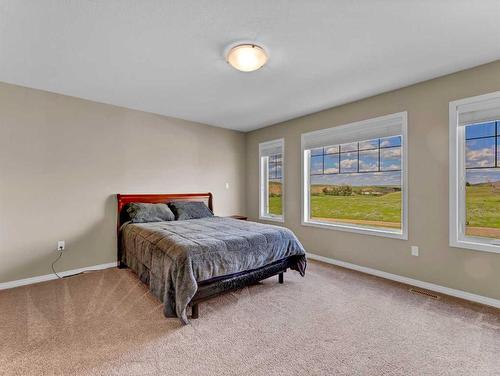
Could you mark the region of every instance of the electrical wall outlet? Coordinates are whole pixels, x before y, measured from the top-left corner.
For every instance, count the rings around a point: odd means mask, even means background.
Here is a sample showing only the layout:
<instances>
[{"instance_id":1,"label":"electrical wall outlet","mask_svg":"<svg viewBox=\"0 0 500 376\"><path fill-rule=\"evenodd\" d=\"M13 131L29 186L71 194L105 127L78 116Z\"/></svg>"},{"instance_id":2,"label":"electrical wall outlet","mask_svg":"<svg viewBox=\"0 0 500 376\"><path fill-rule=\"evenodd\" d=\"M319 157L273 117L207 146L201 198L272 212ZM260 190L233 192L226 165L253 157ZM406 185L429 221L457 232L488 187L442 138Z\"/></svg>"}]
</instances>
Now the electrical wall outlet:
<instances>
[{"instance_id":1,"label":"electrical wall outlet","mask_svg":"<svg viewBox=\"0 0 500 376\"><path fill-rule=\"evenodd\" d=\"M57 250L59 251L63 251L65 248L65 242L64 240L60 240L59 242L58 240L57 246Z\"/></svg>"},{"instance_id":2,"label":"electrical wall outlet","mask_svg":"<svg viewBox=\"0 0 500 376\"><path fill-rule=\"evenodd\" d=\"M225 188L228 189L230 188L228 187L230 187L228 182L225 183Z\"/></svg>"},{"instance_id":3,"label":"electrical wall outlet","mask_svg":"<svg viewBox=\"0 0 500 376\"><path fill-rule=\"evenodd\" d=\"M419 247L417 246L411 246L411 255L414 256L419 256Z\"/></svg>"}]
</instances>

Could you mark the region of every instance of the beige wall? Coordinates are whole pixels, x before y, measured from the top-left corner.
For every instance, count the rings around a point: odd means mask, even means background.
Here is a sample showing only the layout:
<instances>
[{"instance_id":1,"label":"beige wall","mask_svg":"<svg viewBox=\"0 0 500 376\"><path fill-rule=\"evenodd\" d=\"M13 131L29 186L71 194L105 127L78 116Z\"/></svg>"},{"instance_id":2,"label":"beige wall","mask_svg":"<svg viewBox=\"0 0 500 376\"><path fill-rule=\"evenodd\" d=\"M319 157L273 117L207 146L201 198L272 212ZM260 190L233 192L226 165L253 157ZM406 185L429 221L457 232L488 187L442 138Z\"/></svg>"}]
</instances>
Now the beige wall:
<instances>
[{"instance_id":1,"label":"beige wall","mask_svg":"<svg viewBox=\"0 0 500 376\"><path fill-rule=\"evenodd\" d=\"M490 64L261 129L247 134L88 101L0 83L0 283L50 273L50 264L56 255L56 240L66 239L67 251L57 267L61 271L115 261L115 193L139 193L210 191L214 193L215 214L224 215L246 212L255 220L258 216L258 142L285 137L286 225L294 230L309 252L494 298L500 299L500 255L448 247L448 101L500 90L500 61ZM409 114L409 240L405 241L310 227L300 226L300 137L301 133L401 111ZM420 257L410 256L410 245L420 245ZM224 189L227 181L231 189Z\"/></svg>"},{"instance_id":2,"label":"beige wall","mask_svg":"<svg viewBox=\"0 0 500 376\"><path fill-rule=\"evenodd\" d=\"M500 299L500 254L495 254L448 247L448 103L453 100L500 90L500 61L352 103L255 131L247 134L247 214L254 219L258 218L258 142L285 137L285 198L286 226L294 231L309 252L453 288ZM409 172L409 240L406 241L318 228L305 227L300 224L300 139L301 133L393 113L408 110ZM410 255L410 245L420 245L420 257L414 257Z\"/></svg>"},{"instance_id":3,"label":"beige wall","mask_svg":"<svg viewBox=\"0 0 500 376\"><path fill-rule=\"evenodd\" d=\"M244 213L244 195L245 135L237 132L44 92L0 83L0 283L50 273L50 263L58 255L55 250L58 240L66 240L66 252L56 268L60 271L116 261L115 231L116 219L116 193L214 192L215 213L221 215ZM225 182L231 185L226 191Z\"/></svg>"}]
</instances>

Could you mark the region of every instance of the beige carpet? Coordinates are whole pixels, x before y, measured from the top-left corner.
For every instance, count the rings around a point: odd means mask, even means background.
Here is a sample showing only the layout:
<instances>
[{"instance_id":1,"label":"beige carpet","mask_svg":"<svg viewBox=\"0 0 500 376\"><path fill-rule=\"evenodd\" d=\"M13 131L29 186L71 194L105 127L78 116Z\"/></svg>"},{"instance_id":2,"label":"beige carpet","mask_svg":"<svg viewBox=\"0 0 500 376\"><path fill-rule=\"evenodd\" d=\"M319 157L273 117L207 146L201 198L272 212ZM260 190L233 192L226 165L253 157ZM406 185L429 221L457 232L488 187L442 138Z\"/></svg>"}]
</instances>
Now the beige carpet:
<instances>
[{"instance_id":1,"label":"beige carpet","mask_svg":"<svg viewBox=\"0 0 500 376\"><path fill-rule=\"evenodd\" d=\"M164 319L159 304L130 271L112 269L16 289L0 291L0 375L330 375L500 375L500 311L446 297L436 300L408 292L407 286L320 263L310 262L305 279L292 272L285 273L285 285L279 285L275 277L258 285L214 299L200 306L200 318L188 326L181 326L176 319Z\"/></svg>"}]
</instances>

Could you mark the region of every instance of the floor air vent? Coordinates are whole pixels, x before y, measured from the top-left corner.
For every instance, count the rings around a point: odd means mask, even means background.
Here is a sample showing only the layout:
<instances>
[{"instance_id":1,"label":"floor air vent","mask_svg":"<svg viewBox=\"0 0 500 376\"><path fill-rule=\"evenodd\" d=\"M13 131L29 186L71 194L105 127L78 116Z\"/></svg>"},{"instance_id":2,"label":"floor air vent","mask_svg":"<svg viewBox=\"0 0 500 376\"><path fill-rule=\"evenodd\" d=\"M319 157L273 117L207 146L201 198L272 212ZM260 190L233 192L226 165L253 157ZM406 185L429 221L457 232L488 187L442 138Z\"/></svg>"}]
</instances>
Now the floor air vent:
<instances>
[{"instance_id":1,"label":"floor air vent","mask_svg":"<svg viewBox=\"0 0 500 376\"><path fill-rule=\"evenodd\" d=\"M428 291L415 288L410 288L409 291L413 293L418 294L429 297L436 300L440 299L440 296Z\"/></svg>"}]
</instances>

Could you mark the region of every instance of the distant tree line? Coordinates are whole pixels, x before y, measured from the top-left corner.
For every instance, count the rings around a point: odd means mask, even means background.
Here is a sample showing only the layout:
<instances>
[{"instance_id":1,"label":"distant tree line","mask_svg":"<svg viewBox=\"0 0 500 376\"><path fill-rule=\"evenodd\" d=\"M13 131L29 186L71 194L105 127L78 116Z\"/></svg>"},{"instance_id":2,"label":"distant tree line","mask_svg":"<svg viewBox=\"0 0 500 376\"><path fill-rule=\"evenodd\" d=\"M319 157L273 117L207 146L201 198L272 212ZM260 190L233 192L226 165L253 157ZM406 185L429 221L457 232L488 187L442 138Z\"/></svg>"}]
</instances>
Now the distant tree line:
<instances>
[{"instance_id":1,"label":"distant tree line","mask_svg":"<svg viewBox=\"0 0 500 376\"><path fill-rule=\"evenodd\" d=\"M353 192L352 187L351 185L331 185L333 186L324 187L322 191L325 195L340 196L351 196Z\"/></svg>"}]
</instances>

